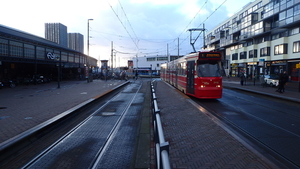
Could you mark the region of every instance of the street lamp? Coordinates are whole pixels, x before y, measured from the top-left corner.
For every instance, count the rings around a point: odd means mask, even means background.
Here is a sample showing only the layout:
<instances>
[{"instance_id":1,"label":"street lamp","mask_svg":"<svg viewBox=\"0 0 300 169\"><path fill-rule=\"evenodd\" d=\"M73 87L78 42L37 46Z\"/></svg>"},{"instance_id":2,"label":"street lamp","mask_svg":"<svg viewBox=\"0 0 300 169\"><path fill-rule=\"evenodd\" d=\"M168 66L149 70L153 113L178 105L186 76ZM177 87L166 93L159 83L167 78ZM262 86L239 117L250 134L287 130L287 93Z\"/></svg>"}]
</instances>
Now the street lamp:
<instances>
[{"instance_id":1,"label":"street lamp","mask_svg":"<svg viewBox=\"0 0 300 169\"><path fill-rule=\"evenodd\" d=\"M60 78L61 74L60 70L61 72L60 68L61 64L61 60L59 56L56 57L57 63L56 62L57 70L57 78L58 84L57 88L60 88Z\"/></svg>"},{"instance_id":2,"label":"street lamp","mask_svg":"<svg viewBox=\"0 0 300 169\"><path fill-rule=\"evenodd\" d=\"M88 54L87 59L87 64L86 62L87 66L86 72L87 71L88 71L87 73L88 77L87 75L87 80L88 84L90 79L89 78L89 68L87 67L89 67L88 63L89 57L88 59L89 55L89 37L90 39L89 32L89 21L93 21L93 19L88 19L87 26L87 56Z\"/></svg>"},{"instance_id":3,"label":"street lamp","mask_svg":"<svg viewBox=\"0 0 300 169\"><path fill-rule=\"evenodd\" d=\"M87 28L87 54L89 57L89 37L90 39L89 34L89 21L93 21L93 19L88 19Z\"/></svg>"}]
</instances>

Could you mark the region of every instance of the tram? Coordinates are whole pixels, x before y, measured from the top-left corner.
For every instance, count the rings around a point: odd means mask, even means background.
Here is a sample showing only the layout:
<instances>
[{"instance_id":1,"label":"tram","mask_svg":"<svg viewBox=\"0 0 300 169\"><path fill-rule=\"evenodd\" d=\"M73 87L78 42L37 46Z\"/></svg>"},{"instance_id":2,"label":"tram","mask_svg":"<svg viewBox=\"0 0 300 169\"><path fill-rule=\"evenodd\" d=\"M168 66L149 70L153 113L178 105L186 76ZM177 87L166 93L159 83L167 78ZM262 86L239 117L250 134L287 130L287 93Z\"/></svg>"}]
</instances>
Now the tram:
<instances>
[{"instance_id":1,"label":"tram","mask_svg":"<svg viewBox=\"0 0 300 169\"><path fill-rule=\"evenodd\" d=\"M223 91L222 82L222 78L221 74L223 69L221 62L222 57L220 52L201 52L193 53L189 54L170 62L161 65L160 75L162 80L172 85L187 95L189 95L201 99L217 99L222 97L222 89Z\"/></svg>"}]
</instances>

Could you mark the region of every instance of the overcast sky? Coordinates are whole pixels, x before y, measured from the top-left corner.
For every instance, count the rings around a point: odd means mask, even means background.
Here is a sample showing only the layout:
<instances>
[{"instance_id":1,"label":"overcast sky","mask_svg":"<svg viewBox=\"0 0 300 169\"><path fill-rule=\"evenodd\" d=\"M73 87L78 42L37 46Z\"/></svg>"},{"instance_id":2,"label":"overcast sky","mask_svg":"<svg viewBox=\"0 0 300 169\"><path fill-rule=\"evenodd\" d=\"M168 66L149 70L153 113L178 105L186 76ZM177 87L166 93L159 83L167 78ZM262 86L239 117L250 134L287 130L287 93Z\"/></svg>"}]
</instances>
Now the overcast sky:
<instances>
[{"instance_id":1,"label":"overcast sky","mask_svg":"<svg viewBox=\"0 0 300 169\"><path fill-rule=\"evenodd\" d=\"M235 13L242 9L242 7L253 0L243 0L238 1L234 0L87 0L83 1L75 0L53 0L49 1L41 0L8 0L1 2L0 19L0 24L27 32L44 38L44 23L61 23L68 27L68 33L72 33L76 32L84 35L85 51L86 54L87 34L87 19L93 19L90 23L90 55L98 59L109 59L111 54L111 43L113 42L113 48L117 51L116 56L126 60L131 59L136 56L147 56L166 55L168 50L170 55L177 55L178 51L178 38L179 40L179 49L181 56L193 51L190 45L190 34L186 29L202 27L203 22L205 24L205 28L209 31L227 19ZM203 44L202 35L195 45L198 51ZM195 37L198 34L193 33Z\"/></svg>"}]
</instances>

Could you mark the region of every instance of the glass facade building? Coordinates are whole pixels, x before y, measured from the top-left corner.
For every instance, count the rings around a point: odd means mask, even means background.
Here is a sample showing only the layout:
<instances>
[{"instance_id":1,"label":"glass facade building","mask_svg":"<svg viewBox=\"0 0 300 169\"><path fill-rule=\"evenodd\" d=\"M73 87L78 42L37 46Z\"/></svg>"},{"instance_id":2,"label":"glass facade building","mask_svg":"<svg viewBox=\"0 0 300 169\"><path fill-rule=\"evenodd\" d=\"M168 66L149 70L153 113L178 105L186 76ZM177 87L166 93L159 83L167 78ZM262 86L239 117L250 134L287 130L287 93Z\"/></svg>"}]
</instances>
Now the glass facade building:
<instances>
[{"instance_id":1,"label":"glass facade building","mask_svg":"<svg viewBox=\"0 0 300 169\"><path fill-rule=\"evenodd\" d=\"M286 70L293 81L298 81L299 74L296 66L300 61L299 44L300 40L300 0L257 0L251 3L250 3L241 10L210 31L208 33L205 38L205 49L219 51L223 52L223 64L226 70L226 73L234 76L238 76L242 73L252 77L256 75L277 74L285 70Z\"/></svg>"}]
</instances>

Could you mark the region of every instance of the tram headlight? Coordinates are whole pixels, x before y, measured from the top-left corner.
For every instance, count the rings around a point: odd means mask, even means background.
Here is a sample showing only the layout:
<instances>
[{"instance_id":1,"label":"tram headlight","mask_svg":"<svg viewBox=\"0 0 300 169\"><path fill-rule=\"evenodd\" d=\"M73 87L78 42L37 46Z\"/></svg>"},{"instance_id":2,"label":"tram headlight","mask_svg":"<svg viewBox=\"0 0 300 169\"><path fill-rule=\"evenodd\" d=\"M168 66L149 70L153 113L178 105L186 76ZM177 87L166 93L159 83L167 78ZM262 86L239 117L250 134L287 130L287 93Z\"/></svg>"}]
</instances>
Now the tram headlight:
<instances>
[{"instance_id":1,"label":"tram headlight","mask_svg":"<svg viewBox=\"0 0 300 169\"><path fill-rule=\"evenodd\" d=\"M220 88L222 86L220 85L216 85L216 87Z\"/></svg>"}]
</instances>

